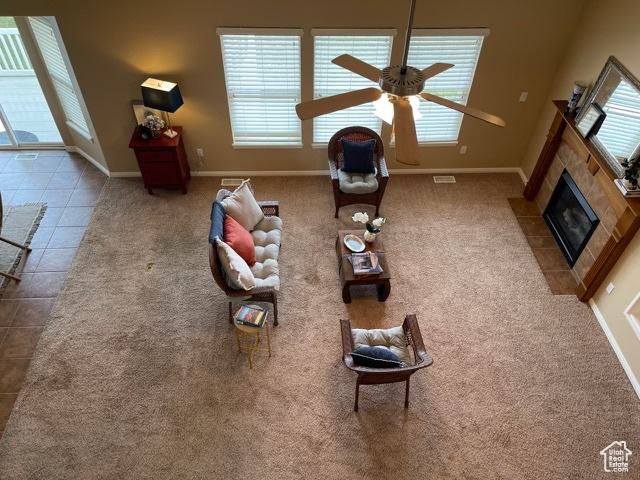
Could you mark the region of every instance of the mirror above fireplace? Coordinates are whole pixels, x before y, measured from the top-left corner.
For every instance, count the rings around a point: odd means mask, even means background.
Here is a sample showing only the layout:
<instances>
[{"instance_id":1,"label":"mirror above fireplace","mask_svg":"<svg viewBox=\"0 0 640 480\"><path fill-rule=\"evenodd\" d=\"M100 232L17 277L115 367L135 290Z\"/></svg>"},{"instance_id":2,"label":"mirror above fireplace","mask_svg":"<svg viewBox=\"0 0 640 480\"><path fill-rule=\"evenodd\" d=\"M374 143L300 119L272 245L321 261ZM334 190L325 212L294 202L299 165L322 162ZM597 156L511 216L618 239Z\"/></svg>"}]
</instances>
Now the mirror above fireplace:
<instances>
[{"instance_id":1,"label":"mirror above fireplace","mask_svg":"<svg viewBox=\"0 0 640 480\"><path fill-rule=\"evenodd\" d=\"M590 140L618 176L622 178L624 170L620 162L638 155L640 151L640 82L612 55L607 61L604 68L600 74L593 89L587 97L584 104L576 118L576 123L579 124L587 113L587 106L595 103L601 107L606 116L596 135L591 136Z\"/></svg>"}]
</instances>

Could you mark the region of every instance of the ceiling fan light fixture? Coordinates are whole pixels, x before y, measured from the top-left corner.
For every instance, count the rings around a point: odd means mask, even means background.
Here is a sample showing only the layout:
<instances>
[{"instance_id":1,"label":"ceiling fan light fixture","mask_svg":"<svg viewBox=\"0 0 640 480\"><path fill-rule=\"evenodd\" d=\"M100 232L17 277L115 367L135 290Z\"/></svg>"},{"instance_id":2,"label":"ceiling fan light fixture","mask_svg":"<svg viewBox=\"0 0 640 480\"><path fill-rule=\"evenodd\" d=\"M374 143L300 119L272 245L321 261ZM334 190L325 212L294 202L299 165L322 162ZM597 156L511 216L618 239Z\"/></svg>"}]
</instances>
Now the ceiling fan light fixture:
<instances>
[{"instance_id":1,"label":"ceiling fan light fixture","mask_svg":"<svg viewBox=\"0 0 640 480\"><path fill-rule=\"evenodd\" d=\"M393 105L390 98L387 94L383 94L379 99L373 102L374 110L374 114L389 125L392 125L393 121L394 112Z\"/></svg>"},{"instance_id":2,"label":"ceiling fan light fixture","mask_svg":"<svg viewBox=\"0 0 640 480\"><path fill-rule=\"evenodd\" d=\"M394 111L393 103L397 97L387 94L383 94L379 99L373 102L374 110L374 114L388 124L393 125ZM419 111L420 100L415 96L411 96L407 98L412 108L412 110L414 121L422 118L422 114Z\"/></svg>"}]
</instances>

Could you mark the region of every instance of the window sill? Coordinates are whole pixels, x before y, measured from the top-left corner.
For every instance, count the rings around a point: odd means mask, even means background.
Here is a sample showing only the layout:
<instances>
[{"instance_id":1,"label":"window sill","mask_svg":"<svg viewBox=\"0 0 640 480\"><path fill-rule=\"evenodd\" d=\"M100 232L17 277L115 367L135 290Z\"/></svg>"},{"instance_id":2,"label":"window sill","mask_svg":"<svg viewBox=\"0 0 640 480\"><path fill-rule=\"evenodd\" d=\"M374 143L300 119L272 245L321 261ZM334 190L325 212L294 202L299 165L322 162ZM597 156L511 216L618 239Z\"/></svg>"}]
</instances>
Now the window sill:
<instances>
[{"instance_id":1,"label":"window sill","mask_svg":"<svg viewBox=\"0 0 640 480\"><path fill-rule=\"evenodd\" d=\"M236 143L232 143L232 148L237 149L263 149L267 148L288 149L298 149L303 147L303 143L280 143L258 143L250 144Z\"/></svg>"}]
</instances>

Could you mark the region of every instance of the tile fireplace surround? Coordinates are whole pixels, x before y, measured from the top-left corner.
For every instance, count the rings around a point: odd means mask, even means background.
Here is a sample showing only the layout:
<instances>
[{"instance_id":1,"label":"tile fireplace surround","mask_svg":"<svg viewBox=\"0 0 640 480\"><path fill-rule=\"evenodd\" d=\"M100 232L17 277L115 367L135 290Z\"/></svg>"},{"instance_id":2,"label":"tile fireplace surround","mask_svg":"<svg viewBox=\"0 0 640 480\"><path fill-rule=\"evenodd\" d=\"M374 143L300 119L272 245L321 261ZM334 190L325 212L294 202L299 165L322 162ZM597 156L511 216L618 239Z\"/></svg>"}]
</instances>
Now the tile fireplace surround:
<instances>
[{"instance_id":1,"label":"tile fireplace surround","mask_svg":"<svg viewBox=\"0 0 640 480\"><path fill-rule=\"evenodd\" d=\"M524 191L524 198L537 202L541 212L545 209L564 169L568 171L582 193L600 220L599 225L583 250L571 271L578 285L576 291L577 296L583 301L589 300L601 284L637 231L640 227L640 199L631 199L623 197L613 182L616 175L592 144L577 132L573 116L563 114L567 101L554 101L558 111L552 124L544 147L531 177Z\"/></svg>"}]
</instances>

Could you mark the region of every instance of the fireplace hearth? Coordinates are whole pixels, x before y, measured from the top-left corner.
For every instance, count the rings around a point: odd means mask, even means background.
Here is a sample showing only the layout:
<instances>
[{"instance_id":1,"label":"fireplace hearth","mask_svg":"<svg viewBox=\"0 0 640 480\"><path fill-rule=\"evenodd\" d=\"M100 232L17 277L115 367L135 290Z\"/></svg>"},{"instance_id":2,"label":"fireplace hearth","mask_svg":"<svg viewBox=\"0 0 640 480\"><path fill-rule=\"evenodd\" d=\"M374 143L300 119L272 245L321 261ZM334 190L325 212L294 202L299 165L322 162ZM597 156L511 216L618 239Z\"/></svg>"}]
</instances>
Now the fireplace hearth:
<instances>
[{"instance_id":1,"label":"fireplace hearth","mask_svg":"<svg viewBox=\"0 0 640 480\"><path fill-rule=\"evenodd\" d=\"M543 217L570 267L573 267L599 223L599 219L565 168L544 212Z\"/></svg>"}]
</instances>

